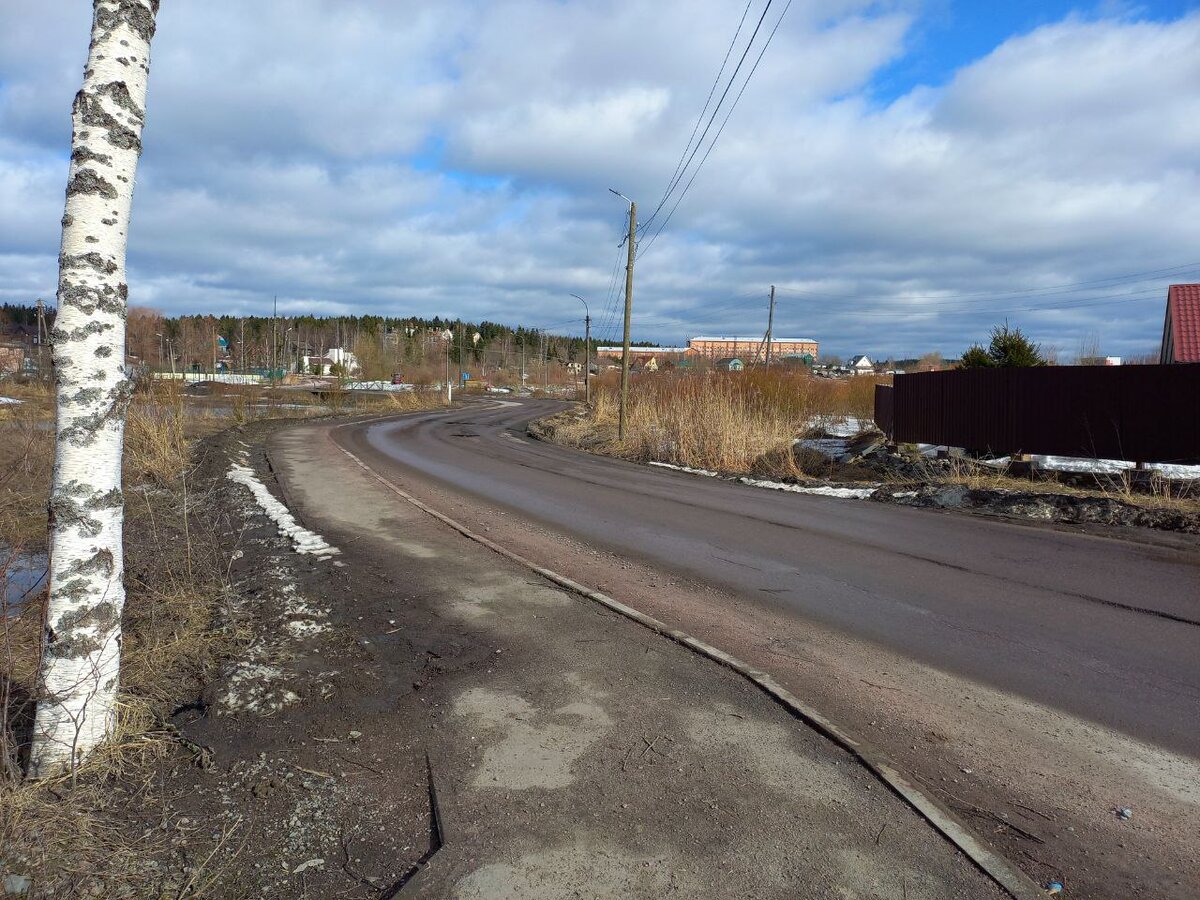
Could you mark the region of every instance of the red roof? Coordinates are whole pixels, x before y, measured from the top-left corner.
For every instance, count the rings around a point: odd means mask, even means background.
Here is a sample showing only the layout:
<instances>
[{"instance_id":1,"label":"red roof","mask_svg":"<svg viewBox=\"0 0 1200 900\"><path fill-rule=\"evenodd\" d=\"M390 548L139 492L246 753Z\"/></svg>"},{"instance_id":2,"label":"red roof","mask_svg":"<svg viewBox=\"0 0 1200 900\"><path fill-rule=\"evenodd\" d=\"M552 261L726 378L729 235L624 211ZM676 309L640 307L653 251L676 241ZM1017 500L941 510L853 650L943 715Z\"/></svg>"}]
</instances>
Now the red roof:
<instances>
[{"instance_id":1,"label":"red roof","mask_svg":"<svg viewBox=\"0 0 1200 900\"><path fill-rule=\"evenodd\" d=\"M1161 363L1200 363L1200 284L1180 284L1169 287L1163 339Z\"/></svg>"}]
</instances>

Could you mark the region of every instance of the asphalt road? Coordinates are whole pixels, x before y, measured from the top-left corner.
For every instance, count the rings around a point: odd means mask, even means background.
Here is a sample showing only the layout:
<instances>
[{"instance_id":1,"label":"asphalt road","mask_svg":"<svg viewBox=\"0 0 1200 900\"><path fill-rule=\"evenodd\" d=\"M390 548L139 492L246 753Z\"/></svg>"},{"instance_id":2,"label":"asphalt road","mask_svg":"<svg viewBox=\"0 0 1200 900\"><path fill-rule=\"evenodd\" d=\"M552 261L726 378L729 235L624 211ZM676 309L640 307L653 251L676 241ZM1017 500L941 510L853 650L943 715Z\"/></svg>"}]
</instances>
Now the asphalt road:
<instances>
[{"instance_id":1,"label":"asphalt road","mask_svg":"<svg viewBox=\"0 0 1200 900\"><path fill-rule=\"evenodd\" d=\"M1200 757L1200 624L1200 550L1032 527L984 518L849 500L781 493L603 458L527 439L526 423L563 407L552 400L477 406L343 428L337 439L381 471L400 467L630 558L721 587L747 603L787 608L801 626L806 618L875 642L918 660L1093 721L1165 748Z\"/></svg>"}]
</instances>

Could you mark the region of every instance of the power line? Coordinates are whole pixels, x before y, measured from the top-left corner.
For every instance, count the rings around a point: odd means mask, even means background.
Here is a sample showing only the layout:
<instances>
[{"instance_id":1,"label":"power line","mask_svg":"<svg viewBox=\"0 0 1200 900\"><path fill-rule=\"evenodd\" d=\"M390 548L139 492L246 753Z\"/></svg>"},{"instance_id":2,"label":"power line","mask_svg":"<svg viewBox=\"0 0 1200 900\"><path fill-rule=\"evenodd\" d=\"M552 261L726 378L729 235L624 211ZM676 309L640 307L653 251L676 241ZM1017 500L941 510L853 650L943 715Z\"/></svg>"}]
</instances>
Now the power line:
<instances>
[{"instance_id":1,"label":"power line","mask_svg":"<svg viewBox=\"0 0 1200 900\"><path fill-rule=\"evenodd\" d=\"M670 188L680 174L684 166L684 161L711 102L745 22L745 20L754 0L747 0L746 4L734 35L725 54L723 61L695 124L674 171L668 183L668 188L665 192L649 218L640 226L639 231L646 231L669 198Z\"/></svg>"},{"instance_id":2,"label":"power line","mask_svg":"<svg viewBox=\"0 0 1200 900\"><path fill-rule=\"evenodd\" d=\"M687 161L682 168L669 184L660 203L654 214L652 214L651 219L657 214L658 210L669 200L671 195L682 180L693 160L703 144L706 137L738 75L750 51L769 10L773 0L768 0L752 34L740 58L738 63L730 77L719 100L713 108L712 113L709 120L687 159ZM711 145L705 155L705 159L711 150ZM696 176L693 174L689 186ZM656 235L662 231L661 226ZM703 166L703 159L699 165ZM716 138L714 138L714 145ZM699 167L695 170L698 171Z\"/></svg>"},{"instance_id":3,"label":"power line","mask_svg":"<svg viewBox=\"0 0 1200 900\"><path fill-rule=\"evenodd\" d=\"M666 219L639 254L646 252L666 227L691 187L707 159L715 147L729 120L737 106L749 83L762 60L765 53L791 5L792 0L788 0L784 8L767 39L727 113L721 125L701 160L693 172L687 184L677 198ZM733 80L737 74L736 69L727 88L732 86ZM764 9L763 18L766 14L767 9ZM714 119L718 110L714 110ZM747 45L747 53L751 46ZM767 10L771 5L769 0ZM761 27L762 20L758 23ZM757 27L754 34L757 35ZM753 43L753 35L750 42Z\"/></svg>"}]
</instances>

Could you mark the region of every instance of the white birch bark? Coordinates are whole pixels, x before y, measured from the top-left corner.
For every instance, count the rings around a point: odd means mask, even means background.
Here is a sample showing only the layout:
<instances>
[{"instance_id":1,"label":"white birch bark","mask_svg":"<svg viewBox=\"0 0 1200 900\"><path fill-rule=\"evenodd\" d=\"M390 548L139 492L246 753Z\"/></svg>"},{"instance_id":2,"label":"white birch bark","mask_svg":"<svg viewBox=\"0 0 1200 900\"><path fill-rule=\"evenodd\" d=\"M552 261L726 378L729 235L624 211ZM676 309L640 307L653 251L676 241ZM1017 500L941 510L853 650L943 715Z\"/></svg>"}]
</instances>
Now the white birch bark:
<instances>
[{"instance_id":1,"label":"white birch bark","mask_svg":"<svg viewBox=\"0 0 1200 900\"><path fill-rule=\"evenodd\" d=\"M30 762L30 777L48 777L70 770L108 735L114 718L120 656L120 620L124 601L122 535L123 505L121 474L125 416L131 389L124 371L126 296L125 257L135 172L141 148L150 47L159 0L94 0L94 17L83 87L74 100L72 148L61 243L57 318L52 336L56 389L56 452L50 500L50 591L40 674L40 690Z\"/></svg>"}]
</instances>

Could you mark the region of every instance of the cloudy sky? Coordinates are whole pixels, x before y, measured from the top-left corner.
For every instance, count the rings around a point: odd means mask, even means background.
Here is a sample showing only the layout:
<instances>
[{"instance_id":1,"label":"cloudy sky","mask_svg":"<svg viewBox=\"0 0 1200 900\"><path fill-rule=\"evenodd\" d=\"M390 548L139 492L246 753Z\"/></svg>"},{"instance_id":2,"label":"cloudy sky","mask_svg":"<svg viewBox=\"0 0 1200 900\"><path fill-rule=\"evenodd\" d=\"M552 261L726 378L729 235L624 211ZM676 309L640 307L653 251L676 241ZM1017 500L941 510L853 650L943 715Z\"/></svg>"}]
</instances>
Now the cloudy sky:
<instances>
[{"instance_id":1,"label":"cloudy sky","mask_svg":"<svg viewBox=\"0 0 1200 900\"><path fill-rule=\"evenodd\" d=\"M1167 283L1200 280L1200 7L1175 0L1073 4L1054 0L774 0L687 175L638 240L633 338L668 343L701 333L762 333L769 284L778 285L776 334L817 337L827 353L908 356L936 349L953 356L1005 318L1069 358L1089 334L1111 355L1156 350ZM172 312L266 313L276 293L281 311L455 316L582 331L582 307L570 294L588 296L600 339L616 337L626 208L610 186L637 200L642 222L659 206L735 37L713 104L740 60L767 0L254 0L164 0L152 56L148 121L130 239L130 301ZM52 297L70 133L69 110L86 54L91 5L80 0L0 0L0 300ZM778 28L702 169L674 208L777 24Z\"/></svg>"}]
</instances>

